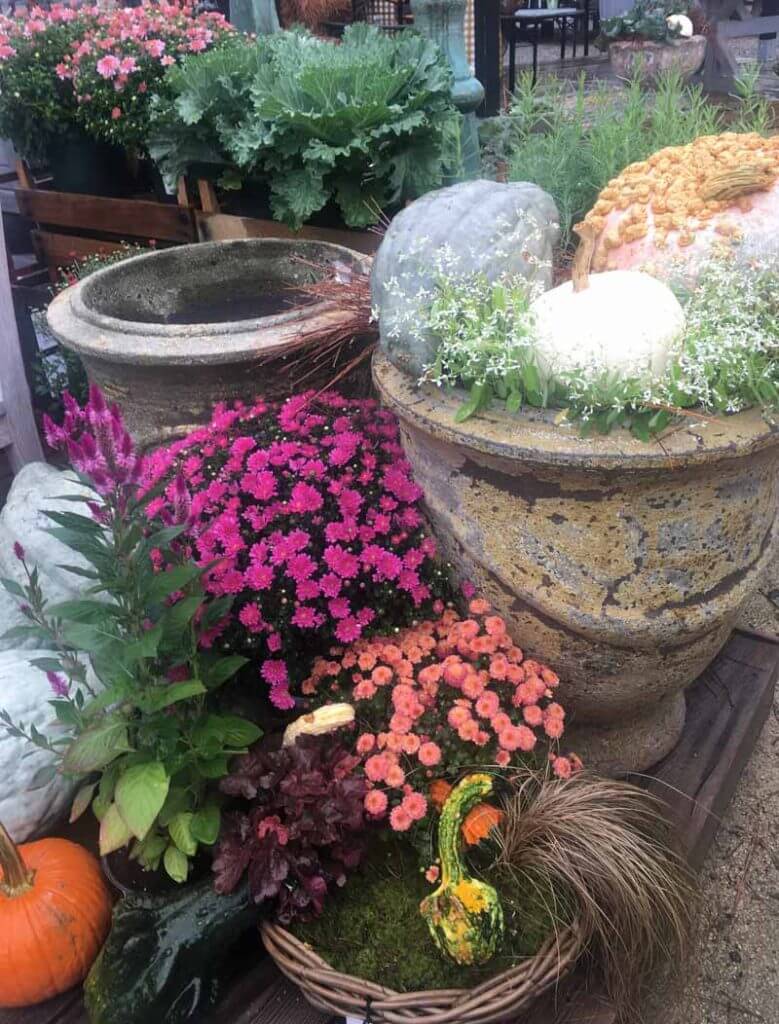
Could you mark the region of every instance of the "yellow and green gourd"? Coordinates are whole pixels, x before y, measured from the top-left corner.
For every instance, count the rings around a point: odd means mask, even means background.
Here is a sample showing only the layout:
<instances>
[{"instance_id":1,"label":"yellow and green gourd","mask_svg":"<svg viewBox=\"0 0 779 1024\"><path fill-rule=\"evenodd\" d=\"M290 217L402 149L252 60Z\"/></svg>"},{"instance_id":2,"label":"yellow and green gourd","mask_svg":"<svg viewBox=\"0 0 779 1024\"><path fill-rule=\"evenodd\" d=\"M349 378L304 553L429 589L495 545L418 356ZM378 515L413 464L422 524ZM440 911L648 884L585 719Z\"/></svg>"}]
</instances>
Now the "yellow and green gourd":
<instances>
[{"instance_id":1,"label":"yellow and green gourd","mask_svg":"<svg viewBox=\"0 0 779 1024\"><path fill-rule=\"evenodd\" d=\"M438 888L421 902L420 910L439 949L457 963L468 965L485 963L493 956L503 936L504 928L503 910L496 890L488 884L469 875L462 857L462 824L468 812L493 790L493 778L487 773L474 773L465 777L454 787L443 808L438 827L438 846L441 868L441 880Z\"/></svg>"}]
</instances>

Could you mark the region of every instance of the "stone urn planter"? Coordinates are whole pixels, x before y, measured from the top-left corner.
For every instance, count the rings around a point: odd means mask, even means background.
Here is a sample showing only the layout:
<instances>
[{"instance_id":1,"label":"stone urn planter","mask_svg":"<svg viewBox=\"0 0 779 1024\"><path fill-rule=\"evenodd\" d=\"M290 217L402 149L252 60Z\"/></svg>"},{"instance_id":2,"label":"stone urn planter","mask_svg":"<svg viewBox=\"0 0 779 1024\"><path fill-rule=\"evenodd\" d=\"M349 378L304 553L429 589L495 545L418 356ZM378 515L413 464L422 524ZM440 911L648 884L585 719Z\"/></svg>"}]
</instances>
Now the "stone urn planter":
<instances>
[{"instance_id":1,"label":"stone urn planter","mask_svg":"<svg viewBox=\"0 0 779 1024\"><path fill-rule=\"evenodd\" d=\"M188 245L145 254L99 270L58 295L48 308L48 322L55 336L83 359L89 378L121 406L128 428L144 448L181 435L208 420L215 402L260 396L273 399L285 397L294 389L323 387L335 373L333 359L327 360L299 386L286 361L305 344L315 346L318 339L347 321L351 314L300 292L301 283L322 277L326 268L342 265L367 273L366 258L346 248L324 242L271 239L244 239Z\"/></svg>"},{"instance_id":2,"label":"stone urn planter","mask_svg":"<svg viewBox=\"0 0 779 1024\"><path fill-rule=\"evenodd\" d=\"M588 764L606 771L643 770L667 755L680 737L685 717L684 689L715 658L776 549L779 490L779 428L769 426L756 409L716 421L696 422L665 437L663 445L645 444L620 431L604 437L581 439L575 427L556 425L554 411L487 412L458 425L453 418L465 395L415 385L414 379L395 368L381 352L374 356L374 379L383 400L400 418L403 444L419 485L423 488L438 539L460 577L469 579L506 619L516 643L558 670L564 685L560 695L570 713L564 748L578 752Z\"/></svg>"},{"instance_id":3,"label":"stone urn planter","mask_svg":"<svg viewBox=\"0 0 779 1024\"><path fill-rule=\"evenodd\" d=\"M608 49L610 62L614 75L620 79L630 79L638 75L645 85L652 85L663 72L676 71L686 80L700 70L705 56L707 41L704 35L694 35L688 38L680 38L664 43L659 43L648 40L632 39L617 40L610 43Z\"/></svg>"}]
</instances>

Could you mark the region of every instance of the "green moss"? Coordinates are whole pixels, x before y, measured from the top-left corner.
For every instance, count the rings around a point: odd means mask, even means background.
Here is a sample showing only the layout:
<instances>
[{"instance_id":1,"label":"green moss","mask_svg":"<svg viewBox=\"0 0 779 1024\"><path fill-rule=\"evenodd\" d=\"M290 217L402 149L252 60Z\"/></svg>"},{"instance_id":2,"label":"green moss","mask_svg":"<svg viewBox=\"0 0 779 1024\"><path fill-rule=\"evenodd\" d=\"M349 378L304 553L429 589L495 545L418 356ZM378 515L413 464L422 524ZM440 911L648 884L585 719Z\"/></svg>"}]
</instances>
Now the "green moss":
<instances>
[{"instance_id":1,"label":"green moss","mask_svg":"<svg viewBox=\"0 0 779 1024\"><path fill-rule=\"evenodd\" d=\"M293 930L297 937L308 943L335 969L401 991L471 987L509 967L523 957L534 955L554 926L549 897L528 881L526 892L491 881L499 889L506 921L506 936L495 956L486 964L478 967L463 967L444 958L434 944L427 926L419 911L419 902L433 890L419 869L417 855L408 845L392 840L377 842L359 872L352 876L345 887L329 899L322 916L310 922L294 925ZM554 915L559 919L560 907Z\"/></svg>"}]
</instances>

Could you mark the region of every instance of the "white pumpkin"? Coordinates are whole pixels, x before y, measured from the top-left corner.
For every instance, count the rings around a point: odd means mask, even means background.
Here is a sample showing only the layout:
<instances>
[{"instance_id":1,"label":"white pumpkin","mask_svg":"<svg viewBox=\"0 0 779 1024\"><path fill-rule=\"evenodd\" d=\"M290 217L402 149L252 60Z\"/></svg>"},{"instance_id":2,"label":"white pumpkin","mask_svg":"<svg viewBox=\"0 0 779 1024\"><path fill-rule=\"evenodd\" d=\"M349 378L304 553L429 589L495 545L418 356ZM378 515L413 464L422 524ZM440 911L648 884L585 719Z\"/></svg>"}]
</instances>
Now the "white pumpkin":
<instances>
[{"instance_id":1,"label":"white pumpkin","mask_svg":"<svg viewBox=\"0 0 779 1024\"><path fill-rule=\"evenodd\" d=\"M677 298L667 285L645 273L636 271L614 271L588 276L586 285L577 291L571 280L539 296L531 306L535 319L539 368L547 377L585 367L608 371L623 377L635 376L647 380L663 374L684 328L684 312Z\"/></svg>"},{"instance_id":2,"label":"white pumpkin","mask_svg":"<svg viewBox=\"0 0 779 1024\"><path fill-rule=\"evenodd\" d=\"M66 511L88 514L84 505L56 499L63 495L86 495L90 493L71 472L64 472L44 463L31 463L22 468L15 478L0 517L0 577L10 578L23 585L27 582L24 570L14 553L14 543L19 542L24 549L28 565L37 566L45 599L52 603L76 598L90 585L88 580L58 567L64 564L87 568L89 563L46 531L53 525L43 510ZM0 637L9 628L22 622L17 603L3 590L0 600ZM17 647L36 646L34 641L23 643L13 639L12 644ZM9 644L0 640L0 648Z\"/></svg>"},{"instance_id":3,"label":"white pumpkin","mask_svg":"<svg viewBox=\"0 0 779 1024\"><path fill-rule=\"evenodd\" d=\"M679 31L679 37L684 38L691 38L693 34L694 30L693 24L691 20L688 16L681 14L669 15L666 20L669 28L677 28Z\"/></svg>"},{"instance_id":4,"label":"white pumpkin","mask_svg":"<svg viewBox=\"0 0 779 1024\"><path fill-rule=\"evenodd\" d=\"M49 753L34 746L24 739L11 736L0 722L0 820L17 843L41 834L57 824L68 810L74 790L74 782L59 774L40 789L31 789L36 774L53 760ZM31 724L46 735L54 719L54 713L49 703L52 693L45 673L29 663L30 657L55 656L49 652L30 652L16 648L0 652L0 709L6 710L15 723L23 722L28 731Z\"/></svg>"}]
</instances>

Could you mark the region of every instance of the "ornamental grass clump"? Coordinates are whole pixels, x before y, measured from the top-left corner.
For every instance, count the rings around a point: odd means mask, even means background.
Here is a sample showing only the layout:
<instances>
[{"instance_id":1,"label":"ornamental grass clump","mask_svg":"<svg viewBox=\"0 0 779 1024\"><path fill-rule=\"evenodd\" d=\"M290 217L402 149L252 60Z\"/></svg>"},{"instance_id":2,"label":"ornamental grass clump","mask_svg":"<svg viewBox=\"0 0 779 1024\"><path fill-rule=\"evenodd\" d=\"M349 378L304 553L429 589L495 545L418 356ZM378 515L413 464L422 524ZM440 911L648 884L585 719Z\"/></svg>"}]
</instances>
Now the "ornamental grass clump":
<instances>
[{"instance_id":1,"label":"ornamental grass clump","mask_svg":"<svg viewBox=\"0 0 779 1024\"><path fill-rule=\"evenodd\" d=\"M436 546L423 521L420 490L414 482L400 446L396 419L372 400L349 400L331 392L316 396L310 391L276 406L260 401L252 405L217 406L210 424L149 457L148 488L166 481L164 493L149 501L149 514L175 520L178 506L186 504L186 541L197 564L204 568L206 590L235 606L202 640L206 644L225 645L251 658L277 709L294 707L293 689L308 675L314 658L335 643L350 644L368 631L387 630L406 622L447 590L446 572L435 562Z\"/></svg>"}]
</instances>

